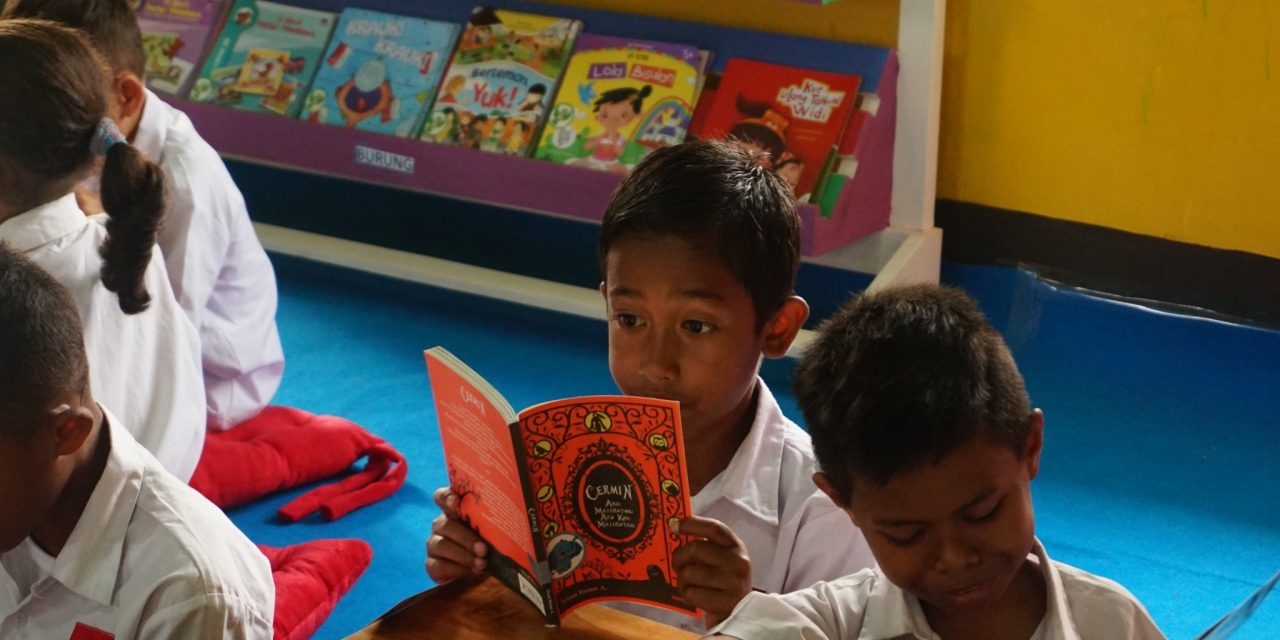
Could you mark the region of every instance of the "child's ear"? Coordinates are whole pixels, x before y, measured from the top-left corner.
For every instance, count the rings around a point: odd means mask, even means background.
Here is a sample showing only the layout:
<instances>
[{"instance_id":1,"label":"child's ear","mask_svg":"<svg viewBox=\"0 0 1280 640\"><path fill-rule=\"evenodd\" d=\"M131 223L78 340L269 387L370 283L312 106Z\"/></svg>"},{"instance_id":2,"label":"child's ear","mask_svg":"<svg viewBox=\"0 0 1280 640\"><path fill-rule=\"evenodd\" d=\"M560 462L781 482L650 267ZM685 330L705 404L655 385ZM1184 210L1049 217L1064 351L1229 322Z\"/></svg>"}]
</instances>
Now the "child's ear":
<instances>
[{"instance_id":1,"label":"child's ear","mask_svg":"<svg viewBox=\"0 0 1280 640\"><path fill-rule=\"evenodd\" d=\"M93 411L87 407L82 405L74 408L68 407L55 413L55 434L57 442L57 452L59 456L63 456L72 454L79 450L92 433L96 422Z\"/></svg>"},{"instance_id":2,"label":"child's ear","mask_svg":"<svg viewBox=\"0 0 1280 640\"><path fill-rule=\"evenodd\" d=\"M112 86L112 108L110 112L124 136L131 141L141 118L146 99L146 90L143 82L133 71L121 71L116 74Z\"/></svg>"},{"instance_id":3,"label":"child's ear","mask_svg":"<svg viewBox=\"0 0 1280 640\"><path fill-rule=\"evenodd\" d=\"M845 502L831 482L829 476L822 472L817 472L813 474L812 479L815 484L825 494L842 510L848 515L855 527L860 527L850 505Z\"/></svg>"},{"instance_id":4,"label":"child's ear","mask_svg":"<svg viewBox=\"0 0 1280 640\"><path fill-rule=\"evenodd\" d=\"M1030 480L1034 479L1038 474L1040 456L1043 448L1043 440L1044 418L1041 409L1034 409L1028 419L1030 423L1024 451L1024 456L1028 466Z\"/></svg>"},{"instance_id":5,"label":"child's ear","mask_svg":"<svg viewBox=\"0 0 1280 640\"><path fill-rule=\"evenodd\" d=\"M762 351L765 356L771 358L779 358L785 356L809 314L809 308L806 301L798 296L790 296L784 302L782 306L764 326L764 339Z\"/></svg>"}]
</instances>

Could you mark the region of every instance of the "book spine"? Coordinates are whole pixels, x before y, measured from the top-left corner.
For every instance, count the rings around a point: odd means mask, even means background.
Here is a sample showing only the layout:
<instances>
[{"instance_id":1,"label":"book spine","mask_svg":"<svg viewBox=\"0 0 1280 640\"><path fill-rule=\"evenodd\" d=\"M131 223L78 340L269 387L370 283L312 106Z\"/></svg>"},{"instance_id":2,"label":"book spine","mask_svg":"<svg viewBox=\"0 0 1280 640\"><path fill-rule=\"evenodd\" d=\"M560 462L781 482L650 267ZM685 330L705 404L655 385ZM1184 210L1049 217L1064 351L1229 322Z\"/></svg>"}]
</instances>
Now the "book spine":
<instances>
[{"instance_id":1,"label":"book spine","mask_svg":"<svg viewBox=\"0 0 1280 640\"><path fill-rule=\"evenodd\" d=\"M536 498L530 479L530 475L523 443L520 423L516 421L510 425L513 447L517 464L517 472L524 496L525 514L529 526L535 552L533 567L534 577L538 582L544 607L541 607L548 625L558 625L560 617L557 604L552 589L550 572L546 556L546 545L538 523L537 510L534 506Z\"/></svg>"}]
</instances>

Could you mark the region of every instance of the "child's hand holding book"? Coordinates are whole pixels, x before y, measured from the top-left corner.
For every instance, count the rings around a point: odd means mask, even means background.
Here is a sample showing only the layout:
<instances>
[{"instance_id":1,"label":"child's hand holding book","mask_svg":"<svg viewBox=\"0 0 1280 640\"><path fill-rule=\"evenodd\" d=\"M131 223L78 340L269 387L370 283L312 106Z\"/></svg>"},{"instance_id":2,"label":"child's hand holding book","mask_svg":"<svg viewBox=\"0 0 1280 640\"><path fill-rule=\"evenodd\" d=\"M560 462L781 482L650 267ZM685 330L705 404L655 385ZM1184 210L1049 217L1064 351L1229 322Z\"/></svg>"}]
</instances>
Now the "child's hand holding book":
<instances>
[{"instance_id":1,"label":"child's hand holding book","mask_svg":"<svg viewBox=\"0 0 1280 640\"><path fill-rule=\"evenodd\" d=\"M458 497L447 487L442 487L435 492L434 499L442 513L432 522L432 534L426 543L427 557L425 567L429 576L438 584L469 575L482 573L485 567L484 557L488 549L476 532L458 517Z\"/></svg>"},{"instance_id":2,"label":"child's hand holding book","mask_svg":"<svg viewBox=\"0 0 1280 640\"><path fill-rule=\"evenodd\" d=\"M729 615L737 604L752 590L750 561L745 545L725 524L713 519L694 516L679 521L678 534L692 538L675 551L673 558L678 577L680 592L688 602L703 610L707 628L712 628Z\"/></svg>"}]
</instances>

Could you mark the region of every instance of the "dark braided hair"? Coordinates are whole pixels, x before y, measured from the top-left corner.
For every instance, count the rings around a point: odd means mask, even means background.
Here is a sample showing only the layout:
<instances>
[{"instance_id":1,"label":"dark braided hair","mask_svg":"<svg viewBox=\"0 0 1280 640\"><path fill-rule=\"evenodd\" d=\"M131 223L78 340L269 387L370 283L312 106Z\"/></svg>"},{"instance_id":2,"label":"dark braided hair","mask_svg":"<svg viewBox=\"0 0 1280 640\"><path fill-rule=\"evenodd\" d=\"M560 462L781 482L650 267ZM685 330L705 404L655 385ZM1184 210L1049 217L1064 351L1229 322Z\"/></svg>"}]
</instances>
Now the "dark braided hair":
<instances>
[{"instance_id":1,"label":"dark braided hair","mask_svg":"<svg viewBox=\"0 0 1280 640\"><path fill-rule=\"evenodd\" d=\"M4 19L0 21L0 84L6 90L0 91L0 164L6 177L0 183L0 195L7 205L22 212L62 197L91 171L94 158L90 148L99 124L107 114L107 89L110 76L107 64L79 32L46 20ZM117 143L109 148L103 165L101 187L103 204L111 216L106 226L109 236L101 248L103 285L118 296L120 308L127 314L142 312L151 301L143 280L155 243L156 232L165 208L164 178L162 170L129 144Z\"/></svg>"}]
</instances>

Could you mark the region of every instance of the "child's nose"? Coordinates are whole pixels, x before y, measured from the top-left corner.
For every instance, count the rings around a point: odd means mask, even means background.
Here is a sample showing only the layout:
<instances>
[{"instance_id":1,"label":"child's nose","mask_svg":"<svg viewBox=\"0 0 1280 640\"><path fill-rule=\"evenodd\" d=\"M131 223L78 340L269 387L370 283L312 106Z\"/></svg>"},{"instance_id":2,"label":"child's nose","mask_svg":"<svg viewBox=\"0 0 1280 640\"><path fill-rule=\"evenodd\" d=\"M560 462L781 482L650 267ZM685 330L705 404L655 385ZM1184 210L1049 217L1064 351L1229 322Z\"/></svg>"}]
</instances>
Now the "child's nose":
<instances>
[{"instance_id":1,"label":"child's nose","mask_svg":"<svg viewBox=\"0 0 1280 640\"><path fill-rule=\"evenodd\" d=\"M655 331L646 342L644 356L641 361L640 370L641 375L651 382L665 382L674 378L678 372L677 359L677 347L675 338L667 332Z\"/></svg>"},{"instance_id":2,"label":"child's nose","mask_svg":"<svg viewBox=\"0 0 1280 640\"><path fill-rule=\"evenodd\" d=\"M939 573L948 573L967 568L977 563L981 557L976 548L955 536L947 536L938 542L936 551L934 570Z\"/></svg>"}]
</instances>

